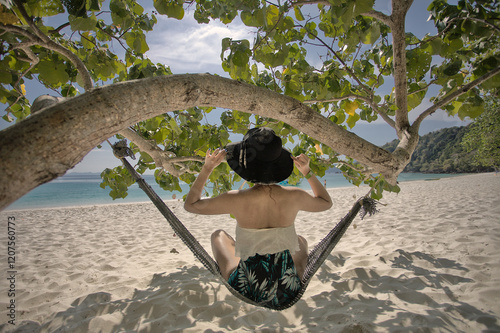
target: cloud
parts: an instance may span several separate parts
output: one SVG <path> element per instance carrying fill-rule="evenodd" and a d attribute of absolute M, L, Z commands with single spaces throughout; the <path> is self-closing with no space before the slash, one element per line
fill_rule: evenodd
<path fill-rule="evenodd" d="M 251 28 L 247 27 L 240 22 L 235 21 L 229 25 L 225 25 L 217 21 L 213 21 L 208 24 L 198 24 L 194 18 L 192 12 L 187 12 L 183 20 L 170 19 L 163 16 L 158 16 L 158 22 L 153 32 L 147 34 L 148 44 L 150 48 L 147 54 L 152 61 L 162 63 L 171 67 L 172 71 L 177 74 L 191 72 L 215 72 L 222 73 L 220 54 L 221 52 L 221 42 L 223 38 L 229 37 L 235 39 L 247 39 L 252 41 L 254 37 L 254 33 Z"/>

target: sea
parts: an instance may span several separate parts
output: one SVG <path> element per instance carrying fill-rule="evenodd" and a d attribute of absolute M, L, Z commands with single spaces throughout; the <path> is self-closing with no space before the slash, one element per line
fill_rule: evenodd
<path fill-rule="evenodd" d="M 100 174 L 96 173 L 69 173 L 50 182 L 42 185 L 36 188 L 16 201 L 6 208 L 6 210 L 15 210 L 49 208 L 96 205 L 146 202 L 150 200 L 143 191 L 135 183 L 129 188 L 127 198 L 114 200 L 109 196 L 110 188 L 103 189 L 100 187 L 101 179 Z M 170 192 L 162 190 L 156 182 L 153 175 L 143 175 L 143 177 L 152 187 L 163 200 L 170 200 L 181 199 L 189 192 L 189 185 L 181 182 L 181 192 Z M 411 173 L 402 173 L 398 178 L 399 182 L 422 180 L 434 180 L 442 178 L 457 176 L 455 174 L 433 174 Z M 324 177 L 320 178 L 322 184 L 326 183 L 327 188 L 335 188 L 352 186 L 341 173 L 326 173 Z M 305 190 L 310 190 L 309 182 L 303 181 L 297 186 Z M 234 189 L 238 189 L 243 182 L 234 184 Z M 209 186 L 207 189 L 210 192 Z"/>

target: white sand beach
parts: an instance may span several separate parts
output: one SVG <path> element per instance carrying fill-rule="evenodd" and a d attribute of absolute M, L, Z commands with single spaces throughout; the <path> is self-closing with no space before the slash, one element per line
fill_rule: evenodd
<path fill-rule="evenodd" d="M 14 211 L 1 212 L 0 253 L 0 332 L 359 332 L 500 332 L 500 176 L 490 173 L 423 181 L 403 182 L 399 194 L 385 193 L 377 215 L 362 220 L 358 217 L 313 279 L 301 300 L 291 308 L 280 312 L 260 308 L 244 303 L 235 297 L 198 262 L 151 203 Z M 313 247 L 368 189 L 354 187 L 329 189 L 334 201 L 333 209 L 320 213 L 300 213 L 296 221 L 296 229 Z M 173 202 L 172 209 L 210 253 L 210 234 L 221 227 L 234 236 L 234 220 L 227 216 L 198 216 L 185 212 L 181 202 Z M 12 283 L 8 272 L 7 223 L 9 217 L 15 217 L 15 297 L 7 296 Z M 15 326 L 9 323 L 10 303 L 15 299 Z"/>

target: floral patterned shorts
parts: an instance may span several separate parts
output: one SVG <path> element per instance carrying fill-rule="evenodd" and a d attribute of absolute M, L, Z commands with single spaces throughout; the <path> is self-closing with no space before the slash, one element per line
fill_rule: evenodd
<path fill-rule="evenodd" d="M 283 305 L 294 299 L 301 289 L 302 283 L 297 273 L 290 250 L 286 250 L 278 253 L 262 255 L 257 254 L 244 261 L 240 260 L 238 267 L 233 272 L 228 279 L 228 283 L 236 290 L 245 297 L 263 305 L 274 306 Z"/>

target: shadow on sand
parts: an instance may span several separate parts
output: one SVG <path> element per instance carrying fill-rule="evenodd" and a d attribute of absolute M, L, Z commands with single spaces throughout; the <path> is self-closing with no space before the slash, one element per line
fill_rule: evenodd
<path fill-rule="evenodd" d="M 472 279 L 448 273 L 466 274 L 468 269 L 455 261 L 435 257 L 427 253 L 397 250 L 391 260 L 379 259 L 399 276 L 379 275 L 375 269 L 356 268 L 349 272 L 350 276 L 346 279 L 338 274 L 342 269 L 332 272 L 327 266 L 320 269 L 315 277 L 323 284 L 331 284 L 330 290 L 312 295 L 313 291 L 306 291 L 303 299 L 290 309 L 280 312 L 262 309 L 243 303 L 232 295 L 206 270 L 197 266 L 185 267 L 173 273 L 155 274 L 145 290 L 136 290 L 130 299 L 112 300 L 112 295 L 104 291 L 76 299 L 67 310 L 54 314 L 44 324 L 30 321 L 21 322 L 14 332 L 96 332 L 100 330 L 104 332 L 165 332 L 180 331 L 190 328 L 207 328 L 204 332 L 226 331 L 240 329 L 273 332 L 282 332 L 302 330 L 322 332 L 362 332 L 381 331 L 394 332 L 463 331 L 469 321 L 484 331 L 500 331 L 500 327 L 495 315 L 463 302 L 451 291 L 455 285 L 472 283 Z M 347 259 L 338 254 L 327 259 L 328 266 L 342 267 Z M 5 332 L 11 329 L 4 324 L 0 331 Z"/>

